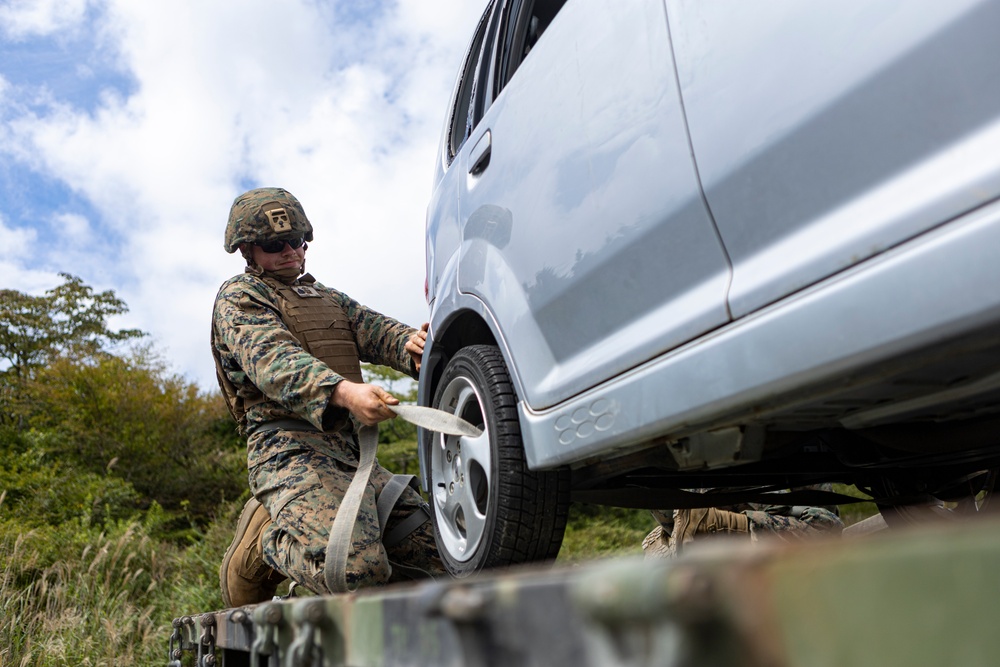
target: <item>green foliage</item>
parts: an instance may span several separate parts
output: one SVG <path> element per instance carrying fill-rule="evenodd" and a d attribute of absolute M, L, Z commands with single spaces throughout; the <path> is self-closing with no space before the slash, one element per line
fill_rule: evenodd
<path fill-rule="evenodd" d="M 419 470 L 419 464 L 417 456 L 417 445 L 415 438 L 411 440 L 394 440 L 388 443 L 380 443 L 378 453 L 378 463 L 394 474 L 417 474 Z"/>
<path fill-rule="evenodd" d="M 168 516 L 155 504 L 141 520 L 113 522 L 101 528 L 76 521 L 26 531 L 16 523 L 0 520 L 0 642 L 0 665 L 136 665 L 159 664 L 164 657 L 173 618 L 183 614 L 223 608 L 218 580 L 219 563 L 228 545 L 243 501 L 220 504 L 218 518 L 203 531 L 193 533 L 189 545 L 180 545 L 155 538 Z"/>
<path fill-rule="evenodd" d="M 5 398 L 16 396 L 17 385 L 55 355 L 63 354 L 81 358 L 91 358 L 106 352 L 110 345 L 143 336 L 143 332 L 133 329 L 112 330 L 107 325 L 107 318 L 128 312 L 126 305 L 109 290 L 97 293 L 78 278 L 67 274 L 60 274 L 64 280 L 63 284 L 49 290 L 42 296 L 34 296 L 8 289 L 0 290 L 0 359 L 8 362 L 5 370 L 0 373 L 0 385 L 6 389 Z"/>
<path fill-rule="evenodd" d="M 218 566 L 246 494 L 245 448 L 218 392 L 207 394 L 170 373 L 147 346 L 113 351 L 115 344 L 142 336 L 137 330 L 110 330 L 105 320 L 128 310 L 111 292 L 95 293 L 78 279 L 64 275 L 65 283 L 38 298 L 10 290 L 0 291 L 0 421 L 0 661 L 0 665 L 117 665 L 152 664 L 162 661 L 172 618 L 181 610 L 219 609 Z"/>
<path fill-rule="evenodd" d="M 415 402 L 417 393 L 417 386 L 414 380 L 406 374 L 385 366 L 362 363 L 362 374 L 365 382 L 379 385 L 402 402 Z"/>
<path fill-rule="evenodd" d="M 7 513 L 15 512 L 29 525 L 54 524 L 64 520 L 85 518 L 95 524 L 125 518 L 159 503 L 172 519 L 163 526 L 177 536 L 195 525 L 207 523 L 221 502 L 238 498 L 245 492 L 245 445 L 238 436 L 220 395 L 201 393 L 196 386 L 168 373 L 149 346 L 132 346 L 119 355 L 111 354 L 115 345 L 144 335 L 133 329 L 112 330 L 107 318 L 127 312 L 127 306 L 110 291 L 97 293 L 78 278 L 63 273 L 64 283 L 37 297 L 10 290 L 0 290 L 0 362 L 7 362 L 0 374 L 0 424 L 7 424 L 0 436 L 0 493 L 7 492 Z"/>
<path fill-rule="evenodd" d="M 135 517 L 140 505 L 140 496 L 130 484 L 120 479 L 90 472 L 82 472 L 67 466 L 47 453 L 44 435 L 34 432 L 19 434 L 0 430 L 0 520 L 15 521 L 25 529 L 47 526 L 57 526 L 66 522 L 77 521 L 87 525 L 101 526 L 108 522 Z"/>
<path fill-rule="evenodd" d="M 245 490 L 245 445 L 238 436 L 220 396 L 203 394 L 179 377 L 168 375 L 147 350 L 139 349 L 126 358 L 109 356 L 84 364 L 63 356 L 55 359 L 24 384 L 20 418 L 38 434 L 39 447 L 50 461 L 58 461 L 87 475 L 112 476 L 134 488 L 145 508 L 155 501 L 179 518 L 175 529 L 206 522 L 221 502 L 241 497 Z"/>
<path fill-rule="evenodd" d="M 169 374 L 148 348 L 133 347 L 113 353 L 115 344 L 142 336 L 139 331 L 109 329 L 106 319 L 128 310 L 112 292 L 96 293 L 76 278 L 63 276 L 66 282 L 40 298 L 0 289 L 0 492 L 0 665 L 128 665 L 161 663 L 172 619 L 178 608 L 205 609 L 221 607 L 217 570 L 246 492 L 245 444 L 238 436 L 220 395 L 200 393 L 195 386 Z"/>
<path fill-rule="evenodd" d="M 642 539 L 658 524 L 648 511 L 623 508 L 575 503 L 571 506 L 564 541 L 557 560 L 561 563 L 572 563 L 606 557 L 641 554 Z"/>

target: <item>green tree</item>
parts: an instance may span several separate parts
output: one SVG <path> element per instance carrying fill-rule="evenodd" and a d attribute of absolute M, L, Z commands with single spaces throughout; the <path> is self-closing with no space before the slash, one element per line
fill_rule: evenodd
<path fill-rule="evenodd" d="M 135 329 L 112 330 L 106 325 L 109 317 L 126 313 L 129 308 L 110 290 L 97 293 L 77 277 L 62 272 L 63 284 L 49 290 L 42 296 L 34 296 L 8 289 L 0 290 L 0 358 L 9 362 L 8 372 L 22 378 L 56 354 L 95 356 L 110 344 L 144 336 L 142 331 Z"/>
<path fill-rule="evenodd" d="M 39 297 L 12 290 L 0 290 L 0 469 L 0 494 L 6 493 L 6 508 L 0 500 L 0 513 L 50 524 L 78 517 L 98 524 L 162 506 L 166 514 L 165 530 L 179 534 L 206 523 L 222 502 L 240 498 L 246 491 L 245 452 L 218 392 L 201 393 L 196 386 L 170 373 L 148 345 L 118 346 L 146 335 L 136 329 L 112 329 L 107 320 L 129 310 L 113 291 L 96 292 L 73 275 L 61 274 L 64 282 Z"/>
<path fill-rule="evenodd" d="M 52 359 L 60 355 L 82 359 L 100 356 L 116 343 L 143 337 L 144 333 L 136 329 L 113 330 L 107 325 L 108 318 L 126 313 L 129 309 L 111 290 L 96 292 L 78 277 L 62 273 L 64 282 L 39 297 L 8 289 L 0 290 L 0 368 L 0 401 L 3 405 L 0 418 L 10 420 L 12 403 L 18 398 L 20 385 Z"/>
<path fill-rule="evenodd" d="M 246 490 L 245 448 L 218 392 L 203 393 L 196 386 L 169 372 L 147 347 L 138 347 L 127 357 L 110 356 L 85 363 L 66 357 L 57 357 L 25 383 L 23 404 L 31 409 L 20 416 L 28 427 L 48 435 L 46 449 L 52 457 L 85 473 L 118 477 L 131 485 L 141 497 L 139 506 L 144 509 L 157 502 L 176 520 L 169 528 L 183 530 L 194 524 L 204 524 L 221 502 L 239 498 Z"/>

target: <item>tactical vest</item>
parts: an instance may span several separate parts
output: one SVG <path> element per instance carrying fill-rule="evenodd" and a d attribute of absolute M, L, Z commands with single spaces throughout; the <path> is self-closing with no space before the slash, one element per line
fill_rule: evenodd
<path fill-rule="evenodd" d="M 325 363 L 337 373 L 354 382 L 363 382 L 357 345 L 347 313 L 334 300 L 332 296 L 313 287 L 315 280 L 310 274 L 305 274 L 293 285 L 287 285 L 269 277 L 260 277 L 278 293 L 278 307 L 282 320 L 306 351 Z"/>
<path fill-rule="evenodd" d="M 358 349 L 347 313 L 334 300 L 332 296 L 313 287 L 315 280 L 310 274 L 303 274 L 295 285 L 287 285 L 275 279 L 264 276 L 258 277 L 278 293 L 277 307 L 282 321 L 306 351 L 326 364 L 334 371 L 350 381 L 363 382 Z M 243 427 L 247 410 L 265 401 L 265 397 L 259 393 L 253 397 L 242 397 L 223 371 L 217 351 L 213 350 L 216 363 L 217 377 L 230 411 L 237 423 Z"/>

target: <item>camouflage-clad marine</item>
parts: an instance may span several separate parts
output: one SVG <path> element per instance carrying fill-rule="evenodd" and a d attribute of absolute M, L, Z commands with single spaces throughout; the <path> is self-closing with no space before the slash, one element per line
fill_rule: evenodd
<path fill-rule="evenodd" d="M 245 272 L 226 281 L 218 291 L 213 315 L 212 344 L 219 381 L 238 426 L 247 437 L 247 460 L 252 497 L 240 517 L 237 534 L 224 559 L 220 574 L 224 600 L 231 607 L 268 600 L 285 576 L 317 593 L 330 593 L 323 576 L 329 530 L 359 462 L 356 423 L 373 424 L 393 416 L 385 405 L 398 402 L 381 388 L 363 383 L 359 361 L 385 365 L 416 377 L 425 334 L 378 313 L 303 274 L 306 242 L 313 240 L 313 229 L 297 199 L 281 188 L 259 188 L 240 195 L 233 203 L 225 236 L 226 252 L 240 251 L 248 262 Z M 429 574 L 443 573 L 428 521 L 394 544 L 384 545 L 377 518 L 376 498 L 392 475 L 375 464 L 354 529 L 346 579 L 351 587 L 381 584 L 420 571 Z M 416 512 L 427 511 L 418 493 L 407 487 L 388 520 L 386 534 Z"/>
<path fill-rule="evenodd" d="M 644 539 L 642 546 L 646 558 L 672 557 L 678 555 L 685 545 L 695 540 L 697 534 L 745 534 L 753 541 L 766 537 L 789 541 L 800 541 L 827 534 L 839 534 L 843 529 L 843 523 L 832 509 L 824 507 L 798 507 L 748 503 L 726 508 L 703 508 L 683 510 L 653 510 L 652 514 L 659 524 Z M 832 485 L 822 484 L 811 488 L 832 492 Z"/>

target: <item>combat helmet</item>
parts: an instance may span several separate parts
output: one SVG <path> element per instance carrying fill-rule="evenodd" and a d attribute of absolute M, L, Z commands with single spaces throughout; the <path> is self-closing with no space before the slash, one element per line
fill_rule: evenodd
<path fill-rule="evenodd" d="M 224 248 L 229 253 L 235 252 L 242 243 L 256 243 L 273 240 L 302 236 L 308 241 L 313 241 L 313 229 L 300 203 L 292 194 L 281 188 L 268 187 L 251 190 L 240 195 L 234 200 L 230 213 L 225 234 Z"/>

